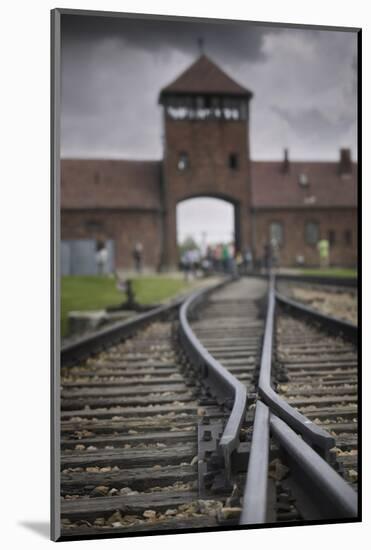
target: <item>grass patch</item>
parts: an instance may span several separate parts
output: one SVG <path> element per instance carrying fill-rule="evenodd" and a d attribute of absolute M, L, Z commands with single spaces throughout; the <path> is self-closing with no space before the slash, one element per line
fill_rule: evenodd
<path fill-rule="evenodd" d="M 117 290 L 115 280 L 112 278 L 93 276 L 64 276 L 61 281 L 61 332 L 62 336 L 67 336 L 68 320 L 68 313 L 73 310 L 84 311 L 104 309 L 110 305 L 117 305 L 124 301 L 125 297 L 123 293 Z M 133 287 L 137 301 L 142 304 L 155 304 L 172 297 L 187 287 L 187 283 L 182 279 L 158 276 L 144 276 L 142 277 L 133 278 Z"/>
<path fill-rule="evenodd" d="M 311 276 L 312 275 L 328 277 L 337 277 L 342 278 L 353 277 L 351 278 L 357 277 L 357 270 L 349 268 L 327 268 L 323 269 L 319 268 L 314 268 L 310 269 L 301 269 L 299 274 Z"/>

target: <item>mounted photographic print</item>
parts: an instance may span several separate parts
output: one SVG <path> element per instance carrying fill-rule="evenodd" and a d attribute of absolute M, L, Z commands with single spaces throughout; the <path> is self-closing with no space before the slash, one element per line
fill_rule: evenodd
<path fill-rule="evenodd" d="M 358 150 L 360 136 L 358 76 L 361 33 L 359 29 L 53 9 L 52 14 L 52 268 L 53 302 L 52 429 L 52 539 L 59 540 L 207 531 L 361 521 L 358 419 L 358 235 L 357 192 L 360 181 Z"/>

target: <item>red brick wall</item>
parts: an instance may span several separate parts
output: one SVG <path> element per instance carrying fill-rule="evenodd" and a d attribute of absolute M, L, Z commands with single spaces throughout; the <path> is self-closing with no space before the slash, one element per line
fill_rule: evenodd
<path fill-rule="evenodd" d="M 249 178 L 249 154 L 248 129 L 246 121 L 203 120 L 176 120 L 165 118 L 165 148 L 164 169 L 163 173 L 166 217 L 166 226 L 165 262 L 169 265 L 175 265 L 177 259 L 176 236 L 176 205 L 179 201 L 196 196 L 209 196 L 226 199 L 240 205 L 240 220 L 241 246 L 243 249 L 250 241 L 250 224 L 251 220 L 249 216 L 250 199 Z M 187 152 L 189 159 L 189 168 L 183 171 L 179 170 L 177 166 L 180 152 Z M 229 153 L 237 153 L 239 163 L 238 170 L 232 170 L 229 166 Z"/>
<path fill-rule="evenodd" d="M 314 266 L 319 265 L 319 258 L 317 246 L 306 244 L 304 234 L 305 222 L 317 222 L 319 226 L 320 238 L 328 238 L 329 230 L 335 231 L 335 243 L 330 249 L 330 265 L 355 267 L 357 260 L 357 210 L 353 208 L 345 209 L 340 209 L 280 210 L 256 211 L 254 216 L 255 238 L 256 246 L 255 253 L 257 258 L 262 257 L 265 243 L 269 240 L 269 227 L 271 222 L 282 222 L 284 243 L 280 249 L 280 264 L 286 266 L 296 266 L 296 257 L 299 253 L 305 257 L 305 265 Z M 352 244 L 348 246 L 345 242 L 344 232 L 348 229 L 352 231 Z"/>
<path fill-rule="evenodd" d="M 116 269 L 133 269 L 132 249 L 137 241 L 143 243 L 143 259 L 145 267 L 157 268 L 160 260 L 160 218 L 158 212 L 135 211 L 120 211 L 96 210 L 92 211 L 82 210 L 63 210 L 61 214 L 61 239 L 113 239 L 115 243 L 115 257 Z M 101 224 L 101 228 L 93 229 L 88 225 L 92 223 Z"/>

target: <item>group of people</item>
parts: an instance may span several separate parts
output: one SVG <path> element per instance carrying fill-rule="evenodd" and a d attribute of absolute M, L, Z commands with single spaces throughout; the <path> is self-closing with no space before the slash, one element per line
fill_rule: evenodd
<path fill-rule="evenodd" d="M 231 274 L 245 274 L 253 267 L 253 258 L 251 250 L 247 247 L 243 253 L 235 249 L 234 243 L 220 243 L 215 245 L 208 245 L 204 254 L 196 247 L 186 249 L 183 253 L 180 260 L 180 268 L 184 273 L 187 280 L 194 278 L 199 275 L 206 275 L 212 272 Z M 264 244 L 262 259 L 257 258 L 255 262 L 255 268 L 264 268 L 268 270 L 279 267 L 279 244 L 274 238 Z M 96 259 L 98 274 L 103 275 L 108 274 L 109 270 L 109 254 L 106 245 L 103 241 L 97 242 Z M 132 255 L 135 271 L 140 274 L 143 269 L 143 243 L 137 242 L 133 248 Z M 327 267 L 329 264 L 329 242 L 323 239 L 318 242 L 317 246 L 320 258 L 320 263 L 321 267 Z"/>
<path fill-rule="evenodd" d="M 182 255 L 180 261 L 180 268 L 184 273 L 187 280 L 191 279 L 199 275 L 207 275 L 213 272 L 231 274 L 237 274 L 249 270 L 252 265 L 252 255 L 250 249 L 246 249 L 243 254 L 235 249 L 233 243 L 221 243 L 214 245 L 208 245 L 204 254 L 196 247 L 185 250 Z"/>
<path fill-rule="evenodd" d="M 257 258 L 255 262 L 255 268 L 264 268 L 267 270 L 278 268 L 280 263 L 280 248 L 278 242 L 274 238 L 264 244 L 262 259 Z M 320 239 L 317 243 L 317 248 L 319 256 L 319 263 L 321 268 L 327 268 L 330 263 L 330 242 L 326 239 Z M 298 265 L 304 264 L 304 257 L 300 254 L 296 256 Z"/>
<path fill-rule="evenodd" d="M 96 249 L 96 260 L 98 275 L 107 275 L 109 272 L 109 253 L 105 241 L 98 241 Z M 132 256 L 135 270 L 137 273 L 141 273 L 143 268 L 143 246 L 141 242 L 137 242 L 134 247 L 132 251 Z"/>

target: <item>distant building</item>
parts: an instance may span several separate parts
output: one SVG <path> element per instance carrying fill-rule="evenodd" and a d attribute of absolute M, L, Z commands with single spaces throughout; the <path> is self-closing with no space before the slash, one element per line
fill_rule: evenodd
<path fill-rule="evenodd" d="M 351 160 L 350 149 L 341 149 L 339 162 L 291 162 L 287 150 L 282 161 L 251 161 L 249 144 L 249 104 L 253 94 L 235 82 L 207 57 L 203 55 L 159 94 L 159 102 L 163 109 L 164 139 L 164 158 L 160 161 L 61 159 L 61 211 L 62 273 L 95 273 L 95 243 L 105 240 L 110 254 L 111 268 L 132 268 L 132 250 L 137 241 L 143 244 L 143 259 L 145 267 L 158 269 L 175 267 L 178 262 L 176 239 L 176 204 L 188 198 L 206 196 L 224 199 L 233 204 L 235 209 L 235 244 L 237 250 L 251 249 L 256 260 L 263 256 L 265 244 L 273 238 L 279 242 L 280 265 L 293 266 L 303 263 L 308 266 L 318 265 L 317 241 L 324 238 L 330 241 L 331 265 L 354 266 L 357 260 L 357 165 Z"/>

